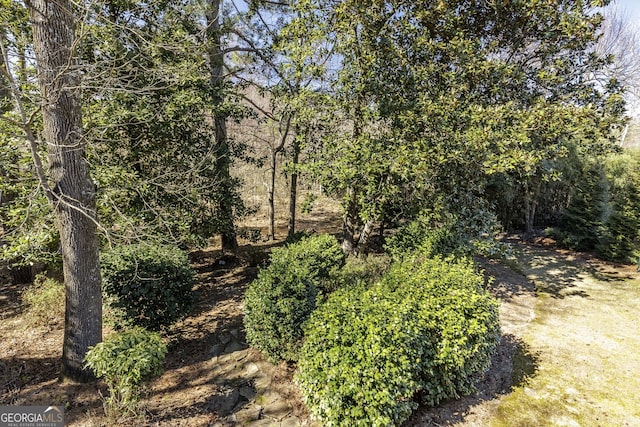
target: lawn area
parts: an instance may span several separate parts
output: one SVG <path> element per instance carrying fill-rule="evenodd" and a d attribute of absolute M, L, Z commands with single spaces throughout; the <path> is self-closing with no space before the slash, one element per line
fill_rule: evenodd
<path fill-rule="evenodd" d="M 536 356 L 537 372 L 501 400 L 491 426 L 640 426 L 640 377 L 636 374 L 640 361 L 640 278 L 633 266 L 615 266 L 565 252 L 540 247 L 524 246 L 516 251 L 517 265 L 527 278 L 535 283 L 538 296 L 535 308 L 535 317 L 522 337 Z"/>

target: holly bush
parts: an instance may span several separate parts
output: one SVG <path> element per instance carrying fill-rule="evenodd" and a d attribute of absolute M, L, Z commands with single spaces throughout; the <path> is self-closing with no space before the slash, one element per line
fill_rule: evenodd
<path fill-rule="evenodd" d="M 283 252 L 275 251 L 277 257 L 285 257 L 287 261 L 301 266 L 308 269 L 310 277 L 314 282 L 316 286 L 325 291 L 331 291 L 337 274 L 345 264 L 345 256 L 336 238 L 328 234 L 306 236 L 294 243 L 287 245 Z"/>
<path fill-rule="evenodd" d="M 261 350 L 271 361 L 286 360 L 295 361 L 303 336 L 303 326 L 316 306 L 319 289 L 329 289 L 333 277 L 344 263 L 344 256 L 336 239 L 330 235 L 309 236 L 285 247 L 273 249 L 269 266 L 260 270 L 256 279 L 250 285 L 245 295 L 244 306 L 245 314 L 244 323 L 249 344 Z"/>
<path fill-rule="evenodd" d="M 97 377 L 103 377 L 109 389 L 109 396 L 105 401 L 107 412 L 114 414 L 119 414 L 136 411 L 136 405 L 139 400 L 142 383 L 161 374 L 163 362 L 168 350 L 159 334 L 137 327 L 130 330 L 113 334 L 89 350 L 85 358 L 85 367 L 90 368 Z"/>
<path fill-rule="evenodd" d="M 132 245 L 117 247 L 101 255 L 101 269 L 103 281 L 103 288 L 112 306 L 122 313 L 123 320 L 127 323 L 156 331 L 168 327 L 188 314 L 194 303 L 194 295 L 192 290 L 195 280 L 195 272 L 190 268 L 188 259 L 185 253 L 176 247 L 153 244 L 136 244 Z"/>
<path fill-rule="evenodd" d="M 471 198 L 467 200 L 459 201 L 454 211 L 441 202 L 436 202 L 432 208 L 423 210 L 415 219 L 399 228 L 395 234 L 386 241 L 385 248 L 391 257 L 397 260 L 410 256 L 417 252 L 429 257 L 453 255 L 459 257 L 481 254 L 485 256 L 500 258 L 505 256 L 509 251 L 508 246 L 496 240 L 501 228 L 496 217 L 487 206 L 485 202 Z"/>
<path fill-rule="evenodd" d="M 417 397 L 431 405 L 472 391 L 475 380 L 489 367 L 491 357 L 499 338 L 497 303 L 484 288 L 484 280 L 469 261 L 437 258 L 419 259 L 415 257 L 395 264 L 379 283 L 369 287 L 362 285 L 341 289 L 329 296 L 328 300 L 313 313 L 305 329 L 305 341 L 300 353 L 296 380 L 302 389 L 304 401 L 314 416 L 327 425 L 354 426 L 381 426 L 398 425 L 406 419 L 417 406 Z"/>

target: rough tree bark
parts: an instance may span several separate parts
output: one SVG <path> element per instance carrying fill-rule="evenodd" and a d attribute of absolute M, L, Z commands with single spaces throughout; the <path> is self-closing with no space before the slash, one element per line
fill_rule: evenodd
<path fill-rule="evenodd" d="M 342 231 L 342 250 L 347 255 L 357 255 L 357 243 L 355 240 L 358 218 L 358 209 L 356 201 L 356 194 L 355 189 L 352 185 L 348 185 L 346 192 L 346 201 L 347 205 L 344 208 Z M 363 94 L 359 91 L 355 100 L 353 130 L 353 139 L 357 140 L 363 135 L 363 129 L 364 115 L 363 110 L 365 102 Z"/>
<path fill-rule="evenodd" d="M 63 377 L 86 382 L 93 376 L 83 368 L 83 360 L 89 348 L 102 340 L 102 304 L 98 241 L 96 231 L 95 186 L 91 179 L 83 148 L 83 129 L 80 103 L 74 90 L 77 86 L 77 81 L 73 49 L 75 40 L 75 22 L 72 3 L 65 0 L 31 0 L 26 2 L 33 27 L 33 45 L 36 56 L 40 91 L 42 95 L 43 133 L 48 152 L 50 186 L 41 180 L 54 211 L 61 244 L 66 300 L 63 348 Z M 33 158 L 37 165 L 39 159 Z"/>
<path fill-rule="evenodd" d="M 375 223 L 374 219 L 369 219 L 365 223 L 358 239 L 358 243 L 353 253 L 357 258 L 361 255 L 366 254 L 370 240 L 370 237 L 374 227 Z"/>
<path fill-rule="evenodd" d="M 224 101 L 223 91 L 224 75 L 224 52 L 222 46 L 222 32 L 220 22 L 220 16 L 222 0 L 210 0 L 205 13 L 206 17 L 207 53 L 209 61 L 210 81 L 213 90 L 214 126 L 214 132 L 216 155 L 215 167 L 218 175 L 221 194 L 219 206 L 221 226 L 222 249 L 226 251 L 236 252 L 238 246 L 234 223 L 232 180 L 230 174 L 230 167 L 231 161 L 227 133 L 226 115 L 219 110 Z"/>

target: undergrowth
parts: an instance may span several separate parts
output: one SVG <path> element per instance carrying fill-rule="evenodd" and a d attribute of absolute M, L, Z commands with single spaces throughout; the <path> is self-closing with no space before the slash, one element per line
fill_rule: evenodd
<path fill-rule="evenodd" d="M 65 299 L 65 293 L 64 284 L 53 278 L 42 274 L 37 276 L 33 284 L 24 291 L 22 295 L 22 301 L 24 308 L 25 318 L 30 326 L 51 327 L 59 325 L 64 321 Z"/>

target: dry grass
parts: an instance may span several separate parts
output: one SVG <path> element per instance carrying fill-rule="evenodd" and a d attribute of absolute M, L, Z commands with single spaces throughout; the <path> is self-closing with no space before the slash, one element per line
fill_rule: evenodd
<path fill-rule="evenodd" d="M 296 217 L 296 230 L 317 231 L 317 232 L 326 231 L 334 232 L 337 225 L 336 221 L 340 216 L 341 209 L 340 202 L 323 194 L 321 186 L 301 178 L 298 187 Z M 240 230 L 259 230 L 264 238 L 268 233 L 268 198 L 267 185 L 269 172 L 267 168 L 257 168 L 252 165 L 241 165 L 234 171 L 234 175 L 239 176 L 243 180 L 241 193 L 247 206 L 256 210 L 253 214 L 238 223 Z M 289 184 L 286 176 L 279 172 L 277 172 L 274 195 L 275 215 L 276 239 L 282 239 L 286 238 L 289 215 Z M 312 199 L 313 203 L 306 203 Z"/>
<path fill-rule="evenodd" d="M 595 264 L 569 256 L 558 256 L 545 249 L 531 248 L 519 253 L 520 263 L 528 278 L 535 281 L 539 295 L 535 310 L 536 317 L 525 335 L 525 340 L 537 354 L 538 371 L 502 400 L 491 426 L 523 427 L 529 426 L 640 426 L 640 377 L 636 374 L 640 362 L 640 336 L 638 332 L 640 305 L 640 279 L 631 267 L 595 268 Z"/>

